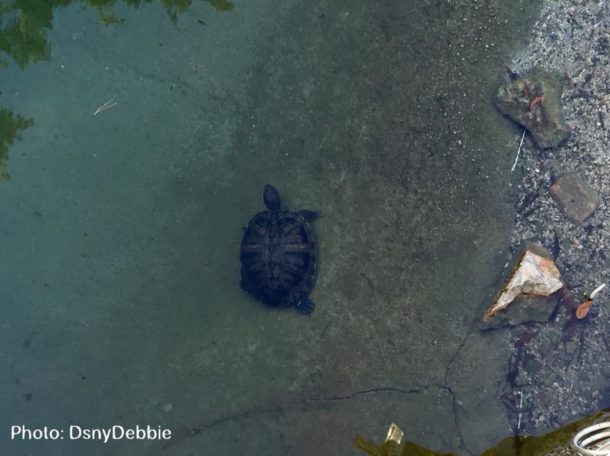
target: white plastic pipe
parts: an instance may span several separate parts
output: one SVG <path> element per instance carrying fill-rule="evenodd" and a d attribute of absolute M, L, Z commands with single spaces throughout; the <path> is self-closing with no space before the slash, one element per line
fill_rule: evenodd
<path fill-rule="evenodd" d="M 587 427 L 578 432 L 572 439 L 572 446 L 581 456 L 610 456 L 610 422 L 604 422 Z"/>

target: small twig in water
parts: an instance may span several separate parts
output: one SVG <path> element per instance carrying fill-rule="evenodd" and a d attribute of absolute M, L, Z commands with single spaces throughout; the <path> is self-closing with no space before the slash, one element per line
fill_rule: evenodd
<path fill-rule="evenodd" d="M 519 411 L 517 429 L 517 434 L 519 434 L 521 425 L 522 408 L 523 398 L 523 391 L 522 389 L 519 393 L 520 397 Z"/>
<path fill-rule="evenodd" d="M 117 96 L 113 96 L 112 99 L 109 100 L 100 106 L 93 112 L 92 117 L 94 117 L 101 112 L 111 108 L 119 103 L 115 102 L 114 101 L 116 97 Z"/>
<path fill-rule="evenodd" d="M 520 142 L 515 160 L 511 170 L 512 173 L 516 167 L 520 154 L 526 131 L 526 130 L 524 127 L 523 132 Z"/>

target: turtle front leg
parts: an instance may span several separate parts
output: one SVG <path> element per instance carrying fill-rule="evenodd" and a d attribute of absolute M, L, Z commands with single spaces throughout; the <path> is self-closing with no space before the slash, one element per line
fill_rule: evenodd
<path fill-rule="evenodd" d="M 301 215 L 309 222 L 311 222 L 320 217 L 321 217 L 321 213 L 319 211 L 307 210 L 300 210 L 299 213 Z"/>

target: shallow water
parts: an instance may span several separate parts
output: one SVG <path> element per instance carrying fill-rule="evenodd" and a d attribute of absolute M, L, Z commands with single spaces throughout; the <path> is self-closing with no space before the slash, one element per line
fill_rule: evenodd
<path fill-rule="evenodd" d="M 236 3 L 230 11 L 218 12 L 207 2 L 195 2 L 172 18 L 159 3 L 112 4 L 100 13 L 81 3 L 52 9 L 52 28 L 43 28 L 49 55 L 20 67 L 8 57 L 2 73 L 2 107 L 34 121 L 8 149 L 8 181 L 0 183 L 0 294 L 4 312 L 0 332 L 1 391 L 0 448 L 8 454 L 263 454 L 267 455 L 358 454 L 350 442 L 357 433 L 382 437 L 391 420 L 400 424 L 409 438 L 436 450 L 469 453 L 489 446 L 510 432 L 498 395 L 510 349 L 500 334 L 483 336 L 471 330 L 503 277 L 512 218 L 510 167 L 518 141 L 512 128 L 494 112 L 488 98 L 509 52 L 519 46 L 535 10 L 526 2 L 383 1 L 378 3 L 266 1 Z M 324 216 L 314 223 L 319 251 L 319 276 L 311 297 L 318 307 L 310 317 L 266 308 L 240 291 L 238 252 L 242 226 L 262 206 L 261 191 L 267 181 L 279 188 L 287 207 L 320 210 Z M 70 424 L 94 427 L 149 425 L 171 428 L 171 442 L 121 440 L 105 444 L 67 438 Z M 59 441 L 10 441 L 10 425 L 66 429 L 66 439 Z M 107 100 L 117 104 L 92 116 Z M 120 18 L 123 22 L 105 25 L 101 19 Z"/>

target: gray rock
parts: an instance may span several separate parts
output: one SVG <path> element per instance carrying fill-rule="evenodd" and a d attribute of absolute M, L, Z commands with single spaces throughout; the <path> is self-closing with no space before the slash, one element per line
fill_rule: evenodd
<path fill-rule="evenodd" d="M 541 149 L 545 149 L 557 146 L 568 137 L 569 130 L 566 125 L 562 111 L 561 100 L 562 89 L 559 76 L 554 73 L 539 71 L 534 71 L 531 75 L 511 81 L 499 87 L 494 100 L 496 107 L 504 114 L 528 130 L 537 146 Z"/>
<path fill-rule="evenodd" d="M 548 322 L 555 309 L 557 304 L 557 300 L 556 296 L 547 297 L 535 296 L 524 296 L 517 299 L 514 306 L 510 306 L 505 312 L 500 313 L 491 320 L 480 322 L 477 327 L 481 330 L 486 330 L 504 328 L 510 328 L 529 323 L 543 323 Z"/>
<path fill-rule="evenodd" d="M 577 346 L 576 342 L 572 341 L 568 341 L 565 345 L 565 352 L 571 355 L 576 351 Z"/>
<path fill-rule="evenodd" d="M 568 173 L 561 176 L 550 188 L 549 192 L 567 218 L 574 223 L 580 224 L 593 213 L 599 204 L 599 199 L 597 194 L 587 183 L 583 181 L 574 173 Z"/>
<path fill-rule="evenodd" d="M 556 299 L 547 297 L 527 296 L 521 298 L 519 304 L 514 306 L 503 315 L 499 319 L 503 325 L 511 327 L 520 325 L 525 323 L 536 322 L 544 323 L 548 321 L 556 306 Z"/>

